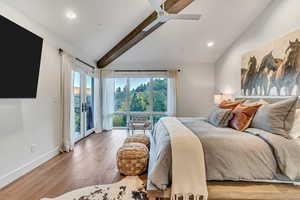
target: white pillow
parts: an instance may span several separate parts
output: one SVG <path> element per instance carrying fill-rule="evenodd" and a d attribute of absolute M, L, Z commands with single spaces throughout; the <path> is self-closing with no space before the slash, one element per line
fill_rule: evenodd
<path fill-rule="evenodd" d="M 292 128 L 289 134 L 293 139 L 298 138 L 300 138 L 300 109 L 297 109 L 295 115 L 295 120 Z"/>

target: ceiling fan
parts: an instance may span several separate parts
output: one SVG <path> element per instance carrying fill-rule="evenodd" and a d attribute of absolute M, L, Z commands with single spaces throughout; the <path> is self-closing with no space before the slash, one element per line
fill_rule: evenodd
<path fill-rule="evenodd" d="M 149 0 L 150 3 L 157 13 L 157 19 L 155 20 L 145 28 L 142 30 L 146 32 L 148 31 L 153 27 L 160 23 L 164 23 L 170 20 L 199 20 L 201 16 L 200 14 L 171 14 L 165 11 L 164 6 L 164 4 L 163 4 L 165 0 Z M 162 4 L 162 8 L 161 6 Z"/>

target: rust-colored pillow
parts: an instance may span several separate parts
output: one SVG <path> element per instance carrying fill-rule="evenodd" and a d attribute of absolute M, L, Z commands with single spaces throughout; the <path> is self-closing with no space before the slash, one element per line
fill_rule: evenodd
<path fill-rule="evenodd" d="M 247 106 L 240 104 L 232 111 L 234 115 L 232 119 L 229 124 L 230 127 L 237 130 L 242 131 L 243 131 L 248 128 L 256 112 L 261 105 L 261 104 L 251 106 Z"/>
<path fill-rule="evenodd" d="M 221 102 L 219 106 L 219 108 L 226 109 L 232 109 L 232 110 L 238 106 L 238 105 L 242 103 L 242 101 L 231 101 L 225 100 Z"/>

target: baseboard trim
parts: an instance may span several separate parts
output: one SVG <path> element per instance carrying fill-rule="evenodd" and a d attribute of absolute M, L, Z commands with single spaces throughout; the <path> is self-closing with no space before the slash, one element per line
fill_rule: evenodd
<path fill-rule="evenodd" d="M 27 163 L 20 167 L 12 171 L 1 177 L 0 178 L 0 189 L 1 189 L 19 178 L 31 171 L 42 164 L 46 162 L 60 153 L 59 148 L 60 147 L 57 147 L 53 150 L 43 154 L 32 161 L 28 163 Z"/>

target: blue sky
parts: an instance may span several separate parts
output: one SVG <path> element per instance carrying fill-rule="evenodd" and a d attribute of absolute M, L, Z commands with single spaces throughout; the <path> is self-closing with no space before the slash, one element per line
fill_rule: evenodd
<path fill-rule="evenodd" d="M 74 87 L 80 87 L 80 74 L 79 72 L 75 72 L 74 75 Z M 89 76 L 88 75 L 86 79 L 87 81 L 87 88 L 91 88 L 92 84 L 91 86 L 92 81 L 90 80 L 93 79 Z"/>

